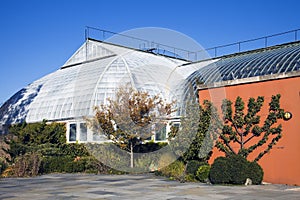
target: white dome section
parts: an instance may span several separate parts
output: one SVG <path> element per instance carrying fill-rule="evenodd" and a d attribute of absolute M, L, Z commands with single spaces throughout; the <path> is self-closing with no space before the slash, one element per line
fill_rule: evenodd
<path fill-rule="evenodd" d="M 30 90 L 32 86 L 41 85 L 38 93 L 28 107 L 28 112 L 26 115 L 26 122 L 35 122 L 44 119 L 56 121 L 80 118 L 84 116 L 90 116 L 94 114 L 94 106 L 104 103 L 108 97 L 113 97 L 117 88 L 121 85 L 129 83 L 135 88 L 139 90 L 145 90 L 153 94 L 161 94 L 164 98 L 168 100 L 176 98 L 175 89 L 178 84 L 186 78 L 180 74 L 176 74 L 175 69 L 180 65 L 184 64 L 184 61 L 170 58 L 146 52 L 92 40 L 87 40 L 64 65 L 61 69 L 38 80 L 31 84 L 27 89 Z"/>

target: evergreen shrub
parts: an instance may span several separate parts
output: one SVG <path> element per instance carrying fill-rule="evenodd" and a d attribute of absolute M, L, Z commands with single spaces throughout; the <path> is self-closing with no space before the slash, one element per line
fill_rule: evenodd
<path fill-rule="evenodd" d="M 250 162 L 248 166 L 248 174 L 252 181 L 252 185 L 253 184 L 257 185 L 262 183 L 264 173 L 263 170 L 260 165 L 256 162 Z"/>
<path fill-rule="evenodd" d="M 187 174 L 191 174 L 196 175 L 198 168 L 203 165 L 207 165 L 207 163 L 202 161 L 195 160 L 191 160 L 187 162 L 186 172 Z"/>
<path fill-rule="evenodd" d="M 173 179 L 180 180 L 182 180 L 184 177 L 185 164 L 181 161 L 177 160 L 176 161 L 165 167 L 160 170 L 162 175 L 169 177 Z"/>
<path fill-rule="evenodd" d="M 244 184 L 247 178 L 251 179 L 253 184 L 261 184 L 263 177 L 263 171 L 261 167 L 255 162 L 250 162 L 248 161 L 243 157 L 239 155 L 232 155 L 228 157 L 218 157 L 214 162 L 211 167 L 211 169 L 209 174 L 209 178 L 212 184 Z"/>
<path fill-rule="evenodd" d="M 204 182 L 204 183 L 208 182 L 208 180 L 210 169 L 211 167 L 208 165 L 203 165 L 199 167 L 196 173 L 196 177 L 200 182 Z"/>

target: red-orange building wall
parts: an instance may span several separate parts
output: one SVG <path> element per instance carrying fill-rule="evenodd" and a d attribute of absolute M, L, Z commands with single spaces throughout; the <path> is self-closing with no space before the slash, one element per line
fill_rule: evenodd
<path fill-rule="evenodd" d="M 250 97 L 264 96 L 265 98 L 264 106 L 261 112 L 258 114 L 262 116 L 261 122 L 262 120 L 263 122 L 268 112 L 268 104 L 271 100 L 271 96 L 277 94 L 281 94 L 280 104 L 283 109 L 292 113 L 293 117 L 288 121 L 279 120 L 283 127 L 283 136 L 270 152 L 260 159 L 259 163 L 264 170 L 264 182 L 283 184 L 296 185 L 300 185 L 300 77 L 292 77 L 288 78 L 257 82 L 220 87 L 220 88 L 207 89 L 199 90 L 199 100 L 201 104 L 205 98 L 213 101 L 216 107 L 220 109 L 221 102 L 225 94 L 227 98 L 234 102 L 237 96 L 240 96 L 245 102 L 245 106 L 247 106 L 247 102 Z M 215 158 L 225 155 L 217 150 L 219 149 L 213 148 L 213 155 L 210 161 L 211 164 Z M 253 159 L 256 153 L 248 158 L 249 160 Z"/>

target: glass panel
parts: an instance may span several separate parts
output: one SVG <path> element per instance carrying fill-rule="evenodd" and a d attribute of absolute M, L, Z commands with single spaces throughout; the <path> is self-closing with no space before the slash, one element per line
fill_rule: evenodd
<path fill-rule="evenodd" d="M 166 126 L 163 126 L 160 130 L 156 132 L 155 136 L 155 140 L 158 141 L 162 141 L 166 140 Z"/>
<path fill-rule="evenodd" d="M 71 141 L 69 142 L 76 141 L 76 124 L 70 124 L 69 137 L 69 141 Z"/>
<path fill-rule="evenodd" d="M 87 141 L 87 128 L 86 123 L 80 123 L 80 141 Z"/>

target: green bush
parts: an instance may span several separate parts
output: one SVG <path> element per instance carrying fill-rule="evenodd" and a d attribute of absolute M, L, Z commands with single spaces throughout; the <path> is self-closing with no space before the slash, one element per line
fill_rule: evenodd
<path fill-rule="evenodd" d="M 98 145 L 76 144 L 78 143 L 66 144 L 65 125 L 58 123 L 53 123 L 49 124 L 45 121 L 42 122 L 29 124 L 24 123 L 12 125 L 9 130 L 10 134 L 5 141 L 8 147 L 4 150 L 9 156 L 10 171 L 7 176 L 33 176 L 38 174 L 57 173 L 72 173 L 77 172 L 100 173 L 107 173 L 120 174 L 120 171 L 114 170 L 107 166 L 119 169 L 125 166 L 129 166 L 128 152 L 125 152 L 121 155 L 118 154 L 119 148 L 112 144 Z M 166 144 L 150 144 L 139 148 L 141 151 L 156 150 Z M 147 164 L 153 160 L 149 159 L 140 161 L 141 165 L 145 163 Z M 0 160 L 0 174 L 5 167 Z"/>
<path fill-rule="evenodd" d="M 80 160 L 76 161 L 74 160 L 70 162 L 67 162 L 65 165 L 65 169 L 64 169 L 66 173 L 72 173 L 85 172 L 86 168 L 85 167 L 85 162 L 84 160 Z"/>
<path fill-rule="evenodd" d="M 192 174 L 187 174 L 185 177 L 185 181 L 188 182 L 197 182 L 197 181 L 194 175 Z"/>
<path fill-rule="evenodd" d="M 80 157 L 84 156 L 88 156 L 89 154 L 89 153 L 86 147 L 85 148 L 85 144 L 69 143 L 70 144 L 66 144 L 68 143 L 61 145 L 60 149 L 62 153 L 71 157 L 75 157 L 80 156 Z"/>
<path fill-rule="evenodd" d="M 44 156 L 61 156 L 65 155 L 65 154 L 59 146 L 52 144 L 46 143 L 48 144 L 39 145 L 39 149 L 38 151 Z"/>
<path fill-rule="evenodd" d="M 261 184 L 262 182 L 264 173 L 263 170 L 260 165 L 256 162 L 250 162 L 248 166 L 248 175 L 251 179 L 253 184 Z"/>
<path fill-rule="evenodd" d="M 247 178 L 249 178 L 252 180 L 253 184 L 260 184 L 262 180 L 263 176 L 263 171 L 261 167 L 256 163 L 247 161 L 246 159 L 238 155 L 233 155 L 229 157 L 220 157 L 216 159 L 215 160 L 211 167 L 210 173 L 209 174 L 209 178 L 212 184 L 244 184 Z"/>
<path fill-rule="evenodd" d="M 90 173 L 106 173 L 104 174 L 110 173 L 114 173 L 114 171 L 110 168 L 104 165 L 93 157 L 91 156 L 78 157 L 62 156 L 48 156 L 43 158 L 41 166 L 39 173 L 41 174 L 54 173 L 77 173 L 81 172 Z"/>
<path fill-rule="evenodd" d="M 206 182 L 204 183 L 208 182 L 208 180 L 210 169 L 211 167 L 208 165 L 203 165 L 199 167 L 196 173 L 196 178 L 201 182 Z"/>
<path fill-rule="evenodd" d="M 229 168 L 228 164 L 227 163 L 227 158 L 225 157 L 217 157 L 211 167 L 209 175 L 209 180 L 210 178 L 211 183 L 216 184 L 216 183 L 220 184 L 225 183 L 229 183 L 231 179 L 228 168 Z"/>
<path fill-rule="evenodd" d="M 53 123 L 49 124 L 45 121 L 42 122 L 29 124 L 25 123 L 13 125 L 9 128 L 10 134 L 10 139 L 6 138 L 5 142 L 9 147 L 4 151 L 9 155 L 12 168 L 12 176 L 33 176 L 39 174 L 58 172 L 63 172 L 72 173 L 74 172 L 97 171 L 107 170 L 104 166 L 96 163 L 95 159 L 85 159 L 85 157 L 89 157 L 90 154 L 85 145 L 76 143 L 66 144 L 65 128 L 65 124 Z"/>
<path fill-rule="evenodd" d="M 186 172 L 187 174 L 191 174 L 196 175 L 196 173 L 199 167 L 203 165 L 207 165 L 207 163 L 202 161 L 195 160 L 191 160 L 187 162 Z"/>
<path fill-rule="evenodd" d="M 27 153 L 36 152 L 43 154 L 43 149 L 55 147 L 59 148 L 66 143 L 65 131 L 66 132 L 64 124 L 54 123 L 49 124 L 45 121 L 38 123 L 32 123 L 30 124 L 24 123 L 12 125 L 9 129 L 9 140 L 8 138 L 4 141 L 9 147 L 5 151 L 9 156 L 11 158 L 10 163 L 14 163 L 15 158 Z"/>
<path fill-rule="evenodd" d="M 53 173 L 57 172 L 60 173 L 65 172 L 66 166 L 69 164 L 67 163 L 73 162 L 74 159 L 68 156 L 47 156 L 43 158 L 40 171 L 41 174 Z"/>
<path fill-rule="evenodd" d="M 232 175 L 231 178 L 231 184 L 244 184 L 247 178 L 250 178 L 247 173 L 249 162 L 244 158 L 240 156 L 232 155 L 234 156 L 230 156 L 227 163 L 229 164 L 229 165 L 228 169 L 230 174 Z"/>
<path fill-rule="evenodd" d="M 98 173 L 108 173 L 112 170 L 103 164 L 94 157 L 89 155 L 89 153 L 85 145 L 81 144 L 71 143 L 73 144 L 63 144 L 57 148 L 56 147 L 44 149 L 44 158 L 42 162 L 42 168 L 40 171 L 41 174 L 52 173 L 58 172 L 59 173 L 75 173 L 79 172 Z M 99 155 L 104 155 L 103 153 Z"/>
<path fill-rule="evenodd" d="M 90 156 L 85 156 L 80 159 L 80 161 L 84 163 L 84 169 L 85 167 L 84 172 L 87 173 L 92 173 L 96 174 L 101 172 L 102 173 L 109 171 L 107 169 L 105 170 L 102 168 L 104 167 L 103 164 L 96 160 L 94 157 Z"/>
<path fill-rule="evenodd" d="M 165 167 L 161 169 L 161 174 L 165 176 L 169 177 L 173 179 L 180 180 L 182 180 L 184 177 L 185 164 L 181 161 L 177 160 L 176 161 Z"/>

